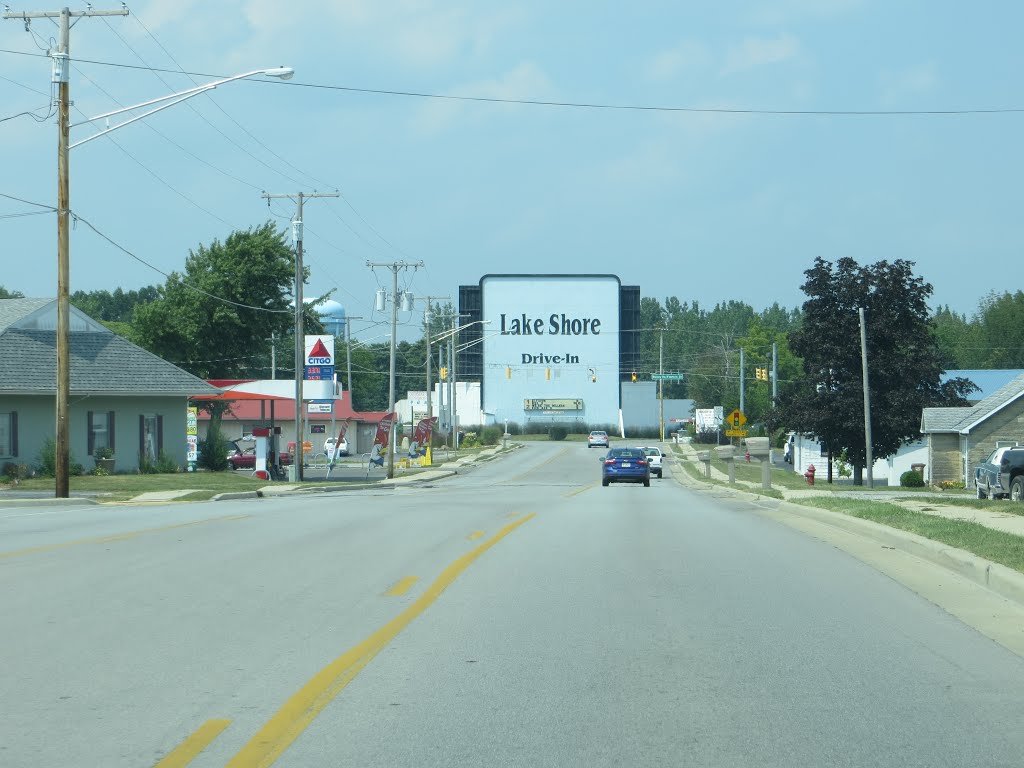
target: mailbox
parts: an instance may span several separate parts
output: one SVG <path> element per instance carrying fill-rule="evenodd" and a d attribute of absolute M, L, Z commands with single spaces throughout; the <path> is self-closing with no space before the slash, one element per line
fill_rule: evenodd
<path fill-rule="evenodd" d="M 768 437 L 750 437 L 745 440 L 747 450 L 751 456 L 761 458 L 768 458 L 770 447 Z"/>
<path fill-rule="evenodd" d="M 714 449 L 716 455 L 719 459 L 726 460 L 733 459 L 735 456 L 735 448 L 731 445 L 721 445 L 723 446 L 718 446 Z"/>

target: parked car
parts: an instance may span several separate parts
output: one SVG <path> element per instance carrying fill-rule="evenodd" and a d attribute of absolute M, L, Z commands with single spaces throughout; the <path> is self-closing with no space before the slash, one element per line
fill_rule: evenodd
<path fill-rule="evenodd" d="M 610 447 L 609 438 L 606 432 L 602 431 L 592 431 L 588 436 L 588 448 L 595 447 Z"/>
<path fill-rule="evenodd" d="M 977 498 L 1002 498 L 1007 496 L 1016 501 L 1024 500 L 1024 446 L 998 447 L 990 456 L 987 461 L 976 467 L 974 480 L 976 488 Z"/>
<path fill-rule="evenodd" d="M 244 448 L 233 442 L 227 460 L 231 470 L 247 469 L 251 470 L 256 468 L 256 454 L 255 447 Z M 291 456 L 286 452 L 279 452 L 279 466 L 286 466 L 291 464 Z"/>
<path fill-rule="evenodd" d="M 329 437 L 324 441 L 323 451 L 327 456 L 328 460 L 330 460 L 334 457 L 335 449 L 337 442 L 337 438 L 333 437 Z M 349 446 L 347 438 L 342 438 L 340 445 L 337 452 L 337 456 L 349 456 Z"/>
<path fill-rule="evenodd" d="M 647 458 L 651 474 L 656 475 L 660 480 L 663 476 L 663 454 L 660 448 L 651 446 L 642 448 Z"/>
<path fill-rule="evenodd" d="M 613 482 L 627 482 L 642 483 L 646 487 L 650 487 L 650 470 L 649 463 L 643 449 L 639 448 L 617 448 L 609 450 L 606 456 L 602 458 L 602 486 L 606 487 Z"/>

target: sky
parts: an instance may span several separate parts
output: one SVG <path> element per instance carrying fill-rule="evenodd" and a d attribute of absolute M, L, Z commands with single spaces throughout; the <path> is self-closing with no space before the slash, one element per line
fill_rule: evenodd
<path fill-rule="evenodd" d="M 802 305 L 801 283 L 814 258 L 907 259 L 934 289 L 930 303 L 971 316 L 988 291 L 1016 291 L 1024 285 L 1024 216 L 1019 214 L 1024 98 L 1021 94 L 1023 3 L 940 0 L 756 0 L 716 3 L 369 0 L 164 2 L 129 3 L 130 16 L 80 19 L 71 30 L 71 91 L 76 121 L 218 79 L 270 67 L 293 66 L 296 76 L 287 83 L 260 77 L 236 81 L 70 150 L 71 210 L 110 240 L 79 222 L 71 233 L 71 290 L 131 289 L 164 283 L 164 273 L 183 269 L 189 250 L 270 220 L 287 229 L 296 204 L 260 195 L 339 191 L 341 197 L 314 199 L 305 204 L 306 296 L 328 293 L 346 308 L 357 338 L 383 332 L 390 315 L 374 311 L 374 294 L 392 275 L 366 262 L 424 262 L 400 273 L 400 288 L 421 296 L 458 298 L 458 287 L 489 273 L 612 273 L 659 301 L 671 296 L 707 307 L 735 298 L 755 307 Z M 29 202 L 0 198 L 0 285 L 33 297 L 56 295 L 56 218 L 44 206 L 56 205 L 57 122 L 48 112 L 53 22 L 0 19 L 0 192 Z M 11 1 L 11 11 L 57 11 L 61 5 Z M 405 336 L 420 328 L 418 309 L 401 315 Z M 72 142 L 90 136 L 90 126 L 72 127 Z M 596 106 L 556 106 L 509 101 L 558 102 Z"/>

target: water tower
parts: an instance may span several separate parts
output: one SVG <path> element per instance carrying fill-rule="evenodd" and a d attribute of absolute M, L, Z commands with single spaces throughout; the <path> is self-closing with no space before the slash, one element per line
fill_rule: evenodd
<path fill-rule="evenodd" d="M 321 304 L 317 309 L 326 332 L 338 337 L 343 337 L 345 333 L 346 315 L 345 309 L 339 302 L 329 299 Z"/>

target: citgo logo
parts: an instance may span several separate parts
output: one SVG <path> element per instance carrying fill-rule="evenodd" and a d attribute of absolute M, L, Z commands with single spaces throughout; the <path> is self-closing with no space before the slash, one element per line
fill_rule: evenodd
<path fill-rule="evenodd" d="M 332 365 L 332 359 L 322 339 L 318 339 L 307 357 L 307 365 Z"/>

